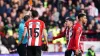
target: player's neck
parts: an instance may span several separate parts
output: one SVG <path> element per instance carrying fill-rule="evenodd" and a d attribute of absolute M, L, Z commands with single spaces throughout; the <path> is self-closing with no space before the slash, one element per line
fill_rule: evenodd
<path fill-rule="evenodd" d="M 80 21 L 78 22 L 82 25 L 84 24 Z"/>
<path fill-rule="evenodd" d="M 67 27 L 70 29 L 72 26 Z"/>
<path fill-rule="evenodd" d="M 34 17 L 34 19 L 38 19 L 38 17 Z"/>

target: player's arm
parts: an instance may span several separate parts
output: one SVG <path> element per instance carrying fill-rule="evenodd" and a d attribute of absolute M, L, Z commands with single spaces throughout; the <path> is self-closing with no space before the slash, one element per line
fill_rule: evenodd
<path fill-rule="evenodd" d="M 80 39 L 82 32 L 81 34 L 81 30 L 82 29 L 79 28 L 75 29 L 75 48 L 76 54 L 78 54 L 79 46 L 79 39 L 80 41 L 79 37 Z"/>
<path fill-rule="evenodd" d="M 46 43 L 48 47 L 48 43 L 47 34 L 45 29 L 43 29 L 43 33 L 44 39 L 46 42 Z"/>
<path fill-rule="evenodd" d="M 27 28 L 25 27 L 24 26 L 24 30 L 21 41 L 18 43 L 21 44 L 23 40 L 26 35 L 27 31 Z"/>
<path fill-rule="evenodd" d="M 59 34 L 58 35 L 57 37 L 53 37 L 53 40 L 63 37 L 65 35 L 66 29 L 64 31 Z"/>

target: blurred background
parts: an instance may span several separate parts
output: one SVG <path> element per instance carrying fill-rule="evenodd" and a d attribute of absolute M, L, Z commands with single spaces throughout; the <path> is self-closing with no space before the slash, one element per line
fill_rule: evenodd
<path fill-rule="evenodd" d="M 57 55 L 64 56 L 64 53 L 66 49 L 67 43 L 66 45 L 66 40 L 68 40 L 64 37 L 60 38 L 61 39 L 53 40 L 52 42 L 52 38 L 57 36 L 60 32 L 64 31 L 65 27 L 66 27 L 65 20 L 68 17 L 72 18 L 72 19 L 74 22 L 74 24 L 77 20 L 77 16 L 79 13 L 83 13 L 87 15 L 87 17 L 88 21 L 86 25 L 84 25 L 83 29 L 83 33 L 85 33 L 85 34 L 81 36 L 81 41 L 80 43 L 82 47 L 83 51 L 83 55 L 85 55 L 85 54 L 92 45 L 94 49 L 94 50 L 96 53 L 96 55 L 99 55 L 100 49 L 100 5 L 99 7 L 100 3 L 100 0 L 32 0 L 31 4 L 29 1 L 30 0 L 0 0 L 0 54 L 4 54 L 0 56 L 3 56 L 7 54 L 14 56 L 18 56 L 17 51 L 18 35 L 18 30 L 19 32 L 18 28 L 21 20 L 25 15 L 26 14 L 28 13 L 29 9 L 29 2 L 32 6 L 31 8 L 38 11 L 40 17 L 39 19 L 45 22 L 46 28 L 46 32 L 47 30 L 48 36 L 49 46 L 48 53 L 46 52 L 45 51 L 44 56 Z"/>

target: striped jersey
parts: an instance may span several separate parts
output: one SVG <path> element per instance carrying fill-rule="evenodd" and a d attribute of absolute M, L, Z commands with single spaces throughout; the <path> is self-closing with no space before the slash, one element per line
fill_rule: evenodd
<path fill-rule="evenodd" d="M 45 27 L 45 23 L 43 21 L 36 19 L 31 19 L 33 20 L 28 20 L 25 24 L 26 29 L 27 27 L 28 35 L 28 46 L 41 46 L 42 44 L 42 40 L 43 30 Z"/>
<path fill-rule="evenodd" d="M 78 22 L 73 26 L 72 33 L 72 34 L 68 43 L 67 49 L 70 50 L 75 50 L 79 49 L 80 38 L 82 34 L 82 25 Z"/>

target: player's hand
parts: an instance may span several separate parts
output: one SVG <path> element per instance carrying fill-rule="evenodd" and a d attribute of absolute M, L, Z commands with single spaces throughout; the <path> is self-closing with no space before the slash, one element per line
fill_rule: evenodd
<path fill-rule="evenodd" d="M 75 50 L 75 55 L 77 56 L 79 54 L 79 50 L 77 50 L 79 49 Z"/>
<path fill-rule="evenodd" d="M 47 44 L 42 44 L 42 51 L 48 51 L 48 47 Z"/>
<path fill-rule="evenodd" d="M 18 44 L 18 47 L 21 43 L 20 41 Z"/>
<path fill-rule="evenodd" d="M 53 37 L 53 40 L 57 39 L 55 38 L 57 37 Z"/>
<path fill-rule="evenodd" d="M 48 43 L 45 44 L 48 46 Z"/>
<path fill-rule="evenodd" d="M 78 55 L 79 54 L 79 50 L 77 50 L 79 49 L 75 50 L 75 54 Z"/>

